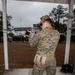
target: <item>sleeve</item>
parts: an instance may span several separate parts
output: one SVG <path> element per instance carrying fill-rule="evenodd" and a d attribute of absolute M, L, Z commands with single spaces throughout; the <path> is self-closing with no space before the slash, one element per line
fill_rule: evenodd
<path fill-rule="evenodd" d="M 49 51 L 52 53 L 54 53 L 57 47 L 60 37 L 60 34 L 57 30 L 52 38 L 51 37 L 50 47 L 52 47 L 54 48 Z"/>
<path fill-rule="evenodd" d="M 53 39 L 52 37 L 53 41 L 53 42 L 55 46 L 58 44 L 60 38 L 60 34 L 57 30 Z"/>
<path fill-rule="evenodd" d="M 37 45 L 39 41 L 39 35 L 40 37 L 39 33 L 35 34 L 36 33 L 31 32 L 29 36 L 29 43 L 31 47 L 33 47 L 37 46 Z"/>

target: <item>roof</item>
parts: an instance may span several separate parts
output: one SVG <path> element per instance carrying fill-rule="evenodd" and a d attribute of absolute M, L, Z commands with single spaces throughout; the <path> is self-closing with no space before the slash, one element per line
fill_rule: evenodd
<path fill-rule="evenodd" d="M 54 3 L 58 3 L 67 4 L 71 1 L 67 0 L 16 0 L 19 1 L 30 1 L 39 2 L 43 2 Z"/>

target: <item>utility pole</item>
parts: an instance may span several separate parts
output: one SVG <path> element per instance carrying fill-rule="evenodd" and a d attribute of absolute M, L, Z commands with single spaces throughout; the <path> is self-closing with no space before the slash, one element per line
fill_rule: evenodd
<path fill-rule="evenodd" d="M 20 16 L 20 28 L 21 26 L 22 20 Z M 22 36 L 20 32 L 20 36 L 21 40 L 20 40 L 22 43 Z"/>

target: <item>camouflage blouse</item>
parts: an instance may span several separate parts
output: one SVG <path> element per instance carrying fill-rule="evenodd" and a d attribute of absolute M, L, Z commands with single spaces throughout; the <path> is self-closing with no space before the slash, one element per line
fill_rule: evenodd
<path fill-rule="evenodd" d="M 31 38 L 32 34 L 33 33 L 30 33 L 29 38 L 29 42 L 32 47 L 37 46 L 37 52 L 35 53 L 41 53 L 39 52 L 45 53 L 49 53 L 47 52 L 54 53 L 55 55 L 55 51 L 60 37 L 60 35 L 58 31 L 53 29 L 50 25 L 49 27 L 48 27 L 36 34 L 32 37 Z M 45 33 L 49 30 L 51 31 L 46 35 L 43 37 L 41 37 L 45 34 L 47 34 Z"/>

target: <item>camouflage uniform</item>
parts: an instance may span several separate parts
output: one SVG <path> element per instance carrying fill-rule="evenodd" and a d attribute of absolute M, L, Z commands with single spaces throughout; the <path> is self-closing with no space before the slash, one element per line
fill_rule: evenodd
<path fill-rule="evenodd" d="M 46 27 L 43 31 L 42 29 L 39 33 L 35 34 L 32 38 L 32 33 L 30 33 L 29 38 L 29 42 L 32 47 L 37 46 L 37 50 L 36 54 L 42 53 L 45 54 L 49 52 L 50 53 L 54 54 L 55 56 L 55 51 L 59 40 L 60 36 L 58 31 L 53 29 L 52 26 L 48 26 L 50 27 Z M 38 67 L 35 63 L 34 65 L 32 73 L 32 75 L 42 75 L 45 70 L 46 72 L 46 74 L 49 75 L 55 75 L 56 71 L 56 59 L 54 55 L 54 59 L 50 60 L 51 61 L 47 61 L 44 63 L 46 64 L 41 67 Z M 44 33 L 45 35 L 48 30 L 50 30 L 50 33 L 45 36 L 42 38 L 41 38 Z M 43 40 L 43 44 L 42 42 Z"/>

